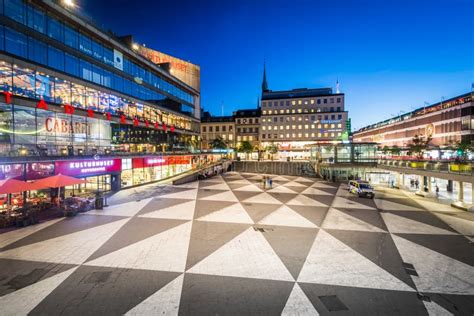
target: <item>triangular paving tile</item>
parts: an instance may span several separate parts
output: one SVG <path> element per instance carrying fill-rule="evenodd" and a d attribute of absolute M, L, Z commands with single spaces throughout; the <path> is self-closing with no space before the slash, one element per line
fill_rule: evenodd
<path fill-rule="evenodd" d="M 446 311 L 446 312 L 437 308 L 432 305 L 430 307 L 426 307 L 429 312 L 434 312 L 430 315 L 472 315 L 474 310 L 474 295 L 463 295 L 445 294 L 441 294 L 429 293 L 428 295 L 431 301 L 435 303 Z M 441 313 L 436 314 L 436 311 L 438 311 Z M 426 301 L 424 305 L 426 306 Z"/>
<path fill-rule="evenodd" d="M 339 208 L 361 209 L 372 210 L 376 210 L 376 208 L 365 205 L 343 197 L 335 196 L 332 206 L 332 207 Z"/>
<path fill-rule="evenodd" d="M 81 214 L 73 218 L 73 220 L 67 219 L 55 222 L 55 225 L 48 225 L 43 228 L 20 239 L 15 242 L 9 244 L 2 249 L 3 251 L 28 245 L 59 237 L 97 227 L 129 218 L 114 216 L 98 216 Z M 0 240 L 3 240 L 3 234 L 1 236 Z"/>
<path fill-rule="evenodd" d="M 471 265 L 468 265 L 451 258 L 422 246 L 416 244 L 404 238 L 395 235 L 391 235 L 404 261 L 413 265 L 419 276 L 413 278 L 418 290 L 422 292 L 453 294 L 474 295 L 474 270 Z"/>
<path fill-rule="evenodd" d="M 199 200 L 203 198 L 221 193 L 225 192 L 229 192 L 229 190 L 220 190 L 210 189 L 204 188 L 206 189 L 200 189 L 198 190 L 197 199 L 199 199 Z"/>
<path fill-rule="evenodd" d="M 283 185 L 283 186 L 288 187 L 302 187 L 306 188 L 309 184 L 303 184 L 293 181 L 289 181 L 291 182 L 288 182 L 284 184 Z"/>
<path fill-rule="evenodd" d="M 329 183 L 321 182 L 316 182 L 310 187 L 316 188 L 320 188 L 333 189 L 333 190 L 337 188 L 336 186 L 328 184 Z"/>
<path fill-rule="evenodd" d="M 299 192 L 297 192 L 292 190 L 291 189 L 284 186 L 279 186 L 266 191 L 269 193 L 290 193 L 294 194 Z"/>
<path fill-rule="evenodd" d="M 113 267 L 131 269 L 154 270 L 178 272 L 184 272 L 191 230 L 192 222 L 185 222 L 185 223 L 123 248 L 93 260 L 86 263 L 87 265 Z"/>
<path fill-rule="evenodd" d="M 290 180 L 282 176 L 277 176 L 273 178 L 272 177 L 273 181 L 276 181 L 289 182 Z"/>
<path fill-rule="evenodd" d="M 287 205 L 303 205 L 308 206 L 323 207 L 328 206 L 324 204 L 301 194 L 296 197 L 288 202 L 287 201 Z"/>
<path fill-rule="evenodd" d="M 295 192 L 300 193 L 304 191 L 305 189 L 306 191 L 306 187 L 301 187 L 287 186 L 287 188 L 288 188 Z"/>
<path fill-rule="evenodd" d="M 224 182 L 216 184 L 214 183 L 213 183 L 209 185 L 204 185 L 199 187 L 200 189 L 221 190 L 230 190 L 230 187 Z"/>
<path fill-rule="evenodd" d="M 369 224 L 378 228 L 383 231 L 388 231 L 386 226 L 379 212 L 375 212 L 371 210 L 355 209 L 351 209 L 345 208 L 347 209 L 341 209 L 339 210 L 347 215 L 348 215 L 358 219 Z"/>
<path fill-rule="evenodd" d="M 227 276 L 273 280 L 294 281 L 291 275 L 272 248 L 265 239 L 260 232 L 256 231 L 252 228 L 248 229 L 233 239 L 187 271 L 187 272 L 192 273 Z M 239 262 L 238 269 L 236 269 L 235 262 Z"/>
<path fill-rule="evenodd" d="M 247 184 L 249 185 L 245 185 L 236 189 L 233 190 L 235 191 L 239 191 L 256 192 L 263 192 L 263 190 L 257 186 L 253 184 Z"/>
<path fill-rule="evenodd" d="M 428 302 L 429 301 L 425 301 L 423 302 L 429 315 L 433 315 L 440 316 L 444 315 L 448 316 L 449 315 L 454 315 L 439 305 L 432 301 Z"/>
<path fill-rule="evenodd" d="M 200 181 L 194 181 L 192 182 L 186 183 L 184 184 L 176 185 L 174 186 L 178 188 L 191 189 L 197 189 L 199 186 Z"/>
<path fill-rule="evenodd" d="M 93 210 L 86 213 L 89 215 L 101 215 L 116 216 L 131 217 L 135 215 L 152 200 L 152 198 L 148 198 L 135 202 L 137 201 L 114 205 L 110 206 L 102 210 Z"/>
<path fill-rule="evenodd" d="M 227 185 L 235 192 L 236 189 L 243 187 L 249 186 L 249 184 L 238 184 L 228 183 Z"/>
<path fill-rule="evenodd" d="M 316 226 L 321 227 L 321 226 L 326 215 L 329 209 L 329 207 L 318 207 L 299 205 L 290 205 L 289 207 L 316 225 Z"/>
<path fill-rule="evenodd" d="M 27 315 L 44 299 L 56 288 L 74 272 L 78 268 L 73 268 L 28 286 L 4 296 L 0 297 L 0 309 L 2 315 Z"/>
<path fill-rule="evenodd" d="M 250 216 L 254 222 L 258 222 L 269 214 L 277 209 L 282 205 L 280 204 L 271 204 L 253 203 L 249 203 L 241 202 L 242 205 Z"/>
<path fill-rule="evenodd" d="M 195 221 L 193 224 L 190 243 L 187 257 L 186 268 L 187 270 L 222 246 L 251 226 L 250 225 L 229 223 L 220 223 L 199 221 Z"/>
<path fill-rule="evenodd" d="M 324 284 L 315 284 L 299 283 L 301 288 L 318 311 L 322 314 L 328 315 L 332 314 L 341 315 L 426 315 L 426 310 L 421 300 L 417 297 L 417 293 L 413 292 L 375 289 L 356 287 L 336 286 Z M 323 304 L 323 299 L 327 299 L 326 304 Z"/>
<path fill-rule="evenodd" d="M 81 264 L 121 228 L 130 218 L 115 221 L 111 223 L 69 234 L 16 248 L 1 252 L 0 258 L 49 262 L 68 264 Z"/>
<path fill-rule="evenodd" d="M 184 277 L 184 274 L 181 274 L 175 279 L 153 294 L 125 314 L 127 316 L 138 315 L 136 316 L 147 315 L 178 315 L 179 308 Z"/>
<path fill-rule="evenodd" d="M 286 203 L 298 196 L 298 194 L 296 193 L 281 193 L 269 192 L 270 195 L 282 203 Z"/>
<path fill-rule="evenodd" d="M 190 199 L 194 199 L 197 197 L 198 189 L 191 189 L 189 190 L 178 192 L 161 195 L 160 198 L 166 198 L 181 199 L 185 199 L 189 200 Z"/>
<path fill-rule="evenodd" d="M 457 235 L 439 235 L 417 234 L 396 234 L 410 241 L 451 258 L 469 265 L 473 265 L 474 261 L 474 252 L 472 243 L 463 236 Z"/>
<path fill-rule="evenodd" d="M 287 302 L 283 311 L 281 315 L 283 316 L 306 315 L 319 315 L 319 314 L 314 307 L 311 302 L 304 293 L 298 284 L 299 283 L 295 283 L 294 287 Z"/>
<path fill-rule="evenodd" d="M 258 224 L 266 225 L 287 226 L 295 227 L 312 228 L 317 228 L 317 226 L 287 206 L 283 205 L 275 211 L 271 213 L 261 220 Z"/>
<path fill-rule="evenodd" d="M 385 199 L 379 199 L 375 198 L 374 201 L 378 209 L 384 210 L 387 211 L 424 211 L 423 209 L 417 208 L 399 203 L 392 202 Z"/>
<path fill-rule="evenodd" d="M 402 264 L 403 260 L 402 260 L 394 242 L 393 241 L 390 234 L 357 231 L 327 230 L 330 234 L 382 268 L 404 282 L 411 287 L 415 288 L 415 285 Z"/>
<path fill-rule="evenodd" d="M 200 218 L 197 220 L 202 221 L 220 222 L 235 223 L 252 224 L 254 223 L 240 203 L 236 203 L 229 206 L 219 211 L 214 212 Z"/>
<path fill-rule="evenodd" d="M 280 315 L 293 287 L 294 282 L 290 282 L 256 279 L 230 277 L 194 274 L 186 273 L 185 275 L 179 311 L 181 315 L 262 315 Z"/>
<path fill-rule="evenodd" d="M 412 291 L 413 289 L 357 252 L 323 230 L 320 230 L 298 278 L 298 282 L 303 282 L 346 286 L 404 291 Z"/>
<path fill-rule="evenodd" d="M 393 214 L 409 219 L 420 222 L 442 229 L 456 233 L 456 231 L 454 230 L 448 225 L 443 221 L 439 219 L 440 218 L 430 212 L 406 211 L 391 211 L 387 213 Z"/>
<path fill-rule="evenodd" d="M 128 246 L 175 227 L 186 222 L 181 220 L 169 220 L 153 219 L 137 217 L 133 218 L 123 226 L 108 240 L 86 260 L 90 261 L 108 254 Z"/>
<path fill-rule="evenodd" d="M 252 203 L 271 204 L 280 204 L 282 203 L 267 193 L 265 192 L 258 195 L 252 197 L 243 201 L 245 203 Z"/>
<path fill-rule="evenodd" d="M 260 192 L 242 191 L 236 191 L 234 190 L 233 192 L 235 196 L 236 196 L 239 201 L 243 201 L 259 194 L 260 194 Z"/>
<path fill-rule="evenodd" d="M 393 202 L 398 204 L 402 204 L 407 206 L 412 207 L 419 209 L 423 209 L 422 205 L 420 204 L 412 198 L 410 197 L 405 196 L 397 197 L 393 197 L 393 195 L 383 198 L 389 202 Z M 437 203 L 436 202 L 437 206 L 441 206 Z M 422 200 L 417 200 L 420 201 L 424 201 Z"/>
<path fill-rule="evenodd" d="M 304 194 L 319 195 L 330 195 L 332 196 L 334 194 L 331 194 L 325 191 L 312 187 L 309 187 L 300 193 Z"/>
<path fill-rule="evenodd" d="M 161 209 L 141 215 L 140 217 L 153 218 L 175 219 L 184 220 L 192 220 L 194 215 L 194 211 L 196 202 L 195 200 L 191 200 L 183 203 L 178 204 Z"/>
<path fill-rule="evenodd" d="M 48 227 L 64 220 L 66 218 L 60 218 L 58 219 L 50 220 L 31 226 L 7 232 L 1 234 L 0 243 L 0 250 L 5 247 L 39 231 Z"/>
<path fill-rule="evenodd" d="M 329 212 L 327 214 L 322 226 L 324 228 L 330 229 L 347 230 L 359 231 L 378 232 L 386 232 L 379 228 L 359 219 L 349 215 L 334 208 L 330 208 Z"/>
<path fill-rule="evenodd" d="M 220 201 L 214 201 L 198 200 L 197 199 L 195 208 L 194 219 L 196 219 L 202 217 L 213 212 L 221 210 L 235 203 L 236 202 Z"/>
<path fill-rule="evenodd" d="M 435 215 L 449 225 L 451 228 L 464 235 L 467 235 L 474 236 L 474 222 L 454 215 L 449 215 L 445 214 L 435 213 Z"/>
<path fill-rule="evenodd" d="M 311 184 L 315 182 L 316 181 L 307 178 L 301 177 L 299 177 L 294 180 L 294 181 L 298 182 L 302 182 L 311 183 Z"/>
<path fill-rule="evenodd" d="M 148 271 L 128 269 L 113 269 L 105 267 L 81 266 L 63 282 L 46 298 L 32 310 L 31 315 L 107 315 L 111 314 L 122 315 L 156 292 L 177 277 L 178 273 L 159 271 Z"/>
<path fill-rule="evenodd" d="M 238 179 L 232 180 L 226 179 L 227 183 L 230 184 L 251 184 L 251 182 L 247 180 L 242 178 L 243 179 Z"/>
<path fill-rule="evenodd" d="M 314 200 L 315 200 L 328 206 L 332 204 L 334 199 L 334 195 L 322 195 L 306 194 L 302 193 L 302 195 L 303 195 Z"/>
<path fill-rule="evenodd" d="M 277 229 L 264 231 L 266 232 L 262 234 L 269 243 L 295 279 L 297 279 L 303 265 L 315 239 L 318 229 L 286 227 L 278 227 Z"/>
<path fill-rule="evenodd" d="M 200 198 L 200 200 L 213 201 L 223 201 L 234 202 L 238 202 L 238 200 L 234 194 L 233 195 L 232 191 L 227 191 L 216 194 Z"/>
<path fill-rule="evenodd" d="M 146 206 L 141 209 L 137 214 L 139 216 L 147 214 L 151 212 L 154 212 L 158 210 L 167 208 L 188 202 L 195 201 L 191 199 L 184 199 L 168 198 L 164 198 L 158 197 L 160 198 L 155 198 L 149 202 Z"/>
<path fill-rule="evenodd" d="M 433 226 L 420 222 L 400 216 L 390 213 L 381 213 L 382 217 L 389 231 L 393 233 L 422 234 L 438 234 L 451 235 L 456 233 Z"/>

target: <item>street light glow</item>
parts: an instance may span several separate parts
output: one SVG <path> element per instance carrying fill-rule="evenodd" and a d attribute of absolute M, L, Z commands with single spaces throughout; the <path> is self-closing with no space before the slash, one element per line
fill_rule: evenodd
<path fill-rule="evenodd" d="M 64 5 L 68 7 L 74 7 L 75 5 L 73 0 L 63 0 Z"/>

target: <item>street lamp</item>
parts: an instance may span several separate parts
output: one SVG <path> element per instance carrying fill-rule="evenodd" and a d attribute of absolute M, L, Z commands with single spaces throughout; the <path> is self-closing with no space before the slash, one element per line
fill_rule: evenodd
<path fill-rule="evenodd" d="M 67 7 L 73 8 L 75 5 L 73 0 L 63 0 L 63 4 Z"/>

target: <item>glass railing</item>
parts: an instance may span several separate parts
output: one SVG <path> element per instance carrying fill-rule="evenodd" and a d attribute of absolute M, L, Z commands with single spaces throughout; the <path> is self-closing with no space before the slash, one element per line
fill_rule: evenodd
<path fill-rule="evenodd" d="M 400 168 L 416 170 L 422 170 L 426 171 L 447 173 L 467 175 L 474 175 L 474 162 L 470 161 L 441 161 L 419 160 L 399 160 L 383 159 L 379 159 L 377 162 L 378 165 L 396 168 Z"/>

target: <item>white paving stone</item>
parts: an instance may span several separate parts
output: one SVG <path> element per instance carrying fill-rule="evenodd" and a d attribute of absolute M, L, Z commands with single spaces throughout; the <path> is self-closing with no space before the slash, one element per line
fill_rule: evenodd
<path fill-rule="evenodd" d="M 56 219 L 48 221 L 38 224 L 15 230 L 1 234 L 0 235 L 0 248 L 2 248 L 28 236 L 45 228 L 64 220 L 64 218 L 59 218 L 61 219 Z"/>
<path fill-rule="evenodd" d="M 188 200 L 191 199 L 196 199 L 198 190 L 196 189 L 192 189 L 190 190 L 189 190 L 162 195 L 159 197 L 165 198 L 184 199 Z"/>
<path fill-rule="evenodd" d="M 139 216 L 139 217 L 152 218 L 177 219 L 182 220 L 191 220 L 193 219 L 196 201 L 192 200 L 190 201 L 168 207 L 147 213 Z"/>
<path fill-rule="evenodd" d="M 261 220 L 259 224 L 265 225 L 288 226 L 297 227 L 314 228 L 318 227 L 312 223 L 302 216 L 285 205 L 283 205 L 275 211 L 271 213 Z"/>
<path fill-rule="evenodd" d="M 263 193 L 262 193 L 247 199 L 242 202 L 249 203 L 255 203 L 274 204 L 283 204 L 269 194 L 265 192 Z"/>
<path fill-rule="evenodd" d="M 385 231 L 375 226 L 365 222 L 355 217 L 349 215 L 345 213 L 334 208 L 330 208 L 323 222 L 322 227 L 327 229 L 350 230 L 358 231 L 379 232 L 385 232 Z"/>
<path fill-rule="evenodd" d="M 401 291 L 414 291 L 413 289 L 374 263 L 323 230 L 320 230 L 306 260 L 298 278 L 298 282 L 302 282 L 366 288 L 396 290 Z"/>
<path fill-rule="evenodd" d="M 423 234 L 432 234 L 451 235 L 455 235 L 455 233 L 447 230 L 430 225 L 400 216 L 390 213 L 381 213 L 385 223 L 389 231 L 393 233 L 400 233 Z"/>
<path fill-rule="evenodd" d="M 294 287 L 282 312 L 281 316 L 288 316 L 309 315 L 319 315 L 319 314 L 305 294 L 298 284 L 299 283 L 295 283 Z"/>
<path fill-rule="evenodd" d="M 232 191 L 226 191 L 212 195 L 200 198 L 200 200 L 219 201 L 234 202 L 238 202 L 238 200 L 236 196 L 234 195 Z"/>
<path fill-rule="evenodd" d="M 229 206 L 219 211 L 213 212 L 198 219 L 200 221 L 220 222 L 235 223 L 253 224 L 254 223 L 248 214 L 239 202 L 234 204 Z"/>
<path fill-rule="evenodd" d="M 333 201 L 333 202 L 332 206 L 336 208 L 344 208 L 357 209 L 372 210 L 376 210 L 376 208 L 371 207 L 342 197 L 338 196 L 337 195 Z"/>
<path fill-rule="evenodd" d="M 88 265 L 135 269 L 154 270 L 180 272 L 184 272 L 189 244 L 192 222 L 187 222 L 148 238 L 108 254 L 86 263 Z"/>
<path fill-rule="evenodd" d="M 327 205 L 317 201 L 304 195 L 300 194 L 285 204 L 290 205 L 301 205 L 308 206 L 323 207 L 327 207 Z"/>
<path fill-rule="evenodd" d="M 152 198 L 148 198 L 139 201 L 129 202 L 111 206 L 107 207 L 102 210 L 92 210 L 86 213 L 92 215 L 96 215 L 119 216 L 132 217 L 135 215 L 145 206 L 152 200 Z"/>
<path fill-rule="evenodd" d="M 278 256 L 259 231 L 255 231 L 252 227 L 245 231 L 230 241 L 187 271 L 191 273 L 249 278 L 290 281 L 295 281 Z"/>

